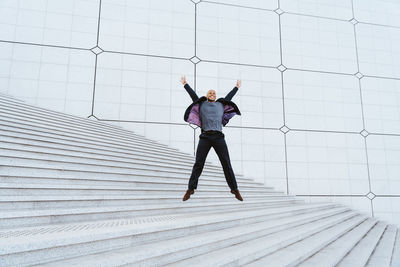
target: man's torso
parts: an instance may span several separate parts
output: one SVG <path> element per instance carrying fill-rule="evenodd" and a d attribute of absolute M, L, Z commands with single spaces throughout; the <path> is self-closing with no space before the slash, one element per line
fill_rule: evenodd
<path fill-rule="evenodd" d="M 213 130 L 216 131 L 221 131 L 222 133 L 222 120 L 224 111 L 224 107 L 222 103 L 218 102 L 210 102 L 206 100 L 202 104 L 200 109 L 200 113 L 202 129 L 205 131 Z"/>

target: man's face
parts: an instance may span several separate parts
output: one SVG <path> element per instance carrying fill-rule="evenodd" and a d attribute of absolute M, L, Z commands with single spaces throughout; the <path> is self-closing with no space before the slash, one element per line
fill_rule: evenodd
<path fill-rule="evenodd" d="M 214 90 L 210 90 L 208 91 L 206 96 L 209 101 L 215 101 L 216 97 L 216 94 Z"/>

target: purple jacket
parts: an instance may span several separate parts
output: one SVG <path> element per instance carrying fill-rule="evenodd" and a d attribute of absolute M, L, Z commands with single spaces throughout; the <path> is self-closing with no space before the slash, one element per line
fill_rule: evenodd
<path fill-rule="evenodd" d="M 191 97 L 193 102 L 186 110 L 184 115 L 184 119 L 187 123 L 198 125 L 201 129 L 200 109 L 203 102 L 208 99 L 204 96 L 199 98 L 193 89 L 187 84 L 185 84 L 185 88 Z M 227 94 L 226 98 L 220 98 L 215 101 L 220 102 L 224 105 L 224 111 L 222 121 L 224 127 L 234 115 L 241 115 L 239 110 L 235 103 L 231 101 L 232 97 L 235 95 L 239 88 L 235 87 Z"/>

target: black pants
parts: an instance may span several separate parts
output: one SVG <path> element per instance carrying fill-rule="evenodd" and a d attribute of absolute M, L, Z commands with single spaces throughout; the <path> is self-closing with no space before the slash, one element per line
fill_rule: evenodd
<path fill-rule="evenodd" d="M 189 181 L 188 188 L 191 189 L 197 189 L 198 179 L 203 169 L 209 150 L 213 147 L 217 154 L 223 168 L 224 173 L 227 183 L 231 190 L 235 190 L 238 189 L 235 177 L 230 161 L 228 149 L 224 137 L 225 136 L 222 132 L 217 131 L 210 133 L 204 132 L 199 135 L 199 142 L 197 148 L 196 157 L 196 161 L 193 167 L 191 176 Z"/>

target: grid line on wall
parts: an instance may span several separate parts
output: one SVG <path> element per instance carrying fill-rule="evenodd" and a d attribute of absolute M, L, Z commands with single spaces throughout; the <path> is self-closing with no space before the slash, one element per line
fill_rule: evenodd
<path fill-rule="evenodd" d="M 3 43 L 17 44 L 24 45 L 28 45 L 44 47 L 58 48 L 75 50 L 88 51 L 90 51 L 90 49 L 88 48 L 75 47 L 71 46 L 66 46 L 46 44 L 39 43 L 25 42 L 20 41 L 2 40 L 0 38 L 0 42 Z"/>
<path fill-rule="evenodd" d="M 263 8 L 248 6 L 246 6 L 234 4 L 229 3 L 219 2 L 207 0 L 202 0 L 198 3 L 202 2 L 204 3 L 208 3 L 220 5 L 230 6 L 242 8 L 258 10 L 267 11 L 275 11 L 272 9 Z"/>

